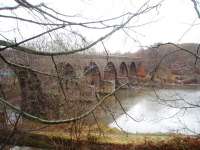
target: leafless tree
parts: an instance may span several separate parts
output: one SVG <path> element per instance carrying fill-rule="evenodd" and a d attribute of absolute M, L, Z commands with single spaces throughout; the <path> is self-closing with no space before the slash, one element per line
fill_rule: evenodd
<path fill-rule="evenodd" d="M 0 101 L 3 106 L 19 114 L 22 118 L 39 123 L 49 125 L 55 125 L 67 123 L 72 123 L 76 129 L 77 122 L 82 120 L 89 116 L 93 118 L 98 126 L 98 120 L 94 113 L 99 107 L 109 112 L 115 121 L 115 118 L 109 107 L 104 104 L 107 99 L 112 96 L 128 83 L 123 84 L 109 94 L 103 97 L 99 97 L 97 92 L 97 100 L 95 104 L 88 108 L 88 106 L 84 108 L 80 113 L 76 111 L 81 109 L 78 106 L 74 109 L 75 106 L 70 104 L 71 96 L 67 86 L 70 82 L 72 87 L 77 91 L 80 91 L 86 88 L 82 87 L 82 86 L 85 81 L 83 76 L 87 73 L 87 70 L 77 78 L 69 79 L 64 78 L 60 70 L 62 70 L 62 65 L 59 65 L 57 57 L 69 55 L 88 50 L 94 47 L 97 43 L 102 43 L 107 54 L 108 53 L 104 44 L 103 41 L 120 30 L 125 29 L 132 28 L 131 21 L 145 14 L 157 9 L 161 5 L 161 1 L 151 7 L 148 0 L 137 10 L 133 12 L 127 12 L 118 16 L 111 18 L 99 20 L 86 20 L 83 18 L 78 18 L 75 14 L 74 16 L 63 14 L 48 6 L 44 3 L 34 4 L 25 0 L 14 0 L 13 5 L 7 6 L 2 5 L 0 9 L 1 12 L 0 17 L 5 24 L 7 20 L 15 23 L 13 28 L 0 32 L 0 61 L 8 67 L 13 69 L 18 78 L 19 86 L 22 92 L 21 101 L 29 99 L 30 100 L 28 104 L 24 103 L 20 108 L 11 103 L 12 99 L 2 96 L 0 97 Z M 52 115 L 58 107 L 62 107 L 63 103 L 58 99 L 64 99 L 64 103 L 68 105 L 68 109 L 74 110 L 73 116 L 66 115 L 64 119 L 49 119 L 46 113 L 51 109 Z M 42 85 L 49 89 L 48 84 L 42 84 L 36 76 L 40 75 L 45 83 L 51 82 L 56 84 L 52 88 L 56 87 L 58 95 L 44 93 L 41 87 Z M 101 30 L 103 34 L 92 41 L 88 41 L 82 30 L 92 31 Z M 45 57 L 50 62 L 45 64 L 48 66 L 41 69 L 35 61 Z M 30 36 L 25 35 L 26 30 L 22 30 L 26 25 L 35 27 L 35 33 L 28 35 Z M 50 64 L 53 69 L 53 73 L 45 70 Z M 52 100 L 50 103 L 46 104 L 46 99 L 56 99 L 57 103 Z M 119 100 L 119 104 L 124 112 L 125 112 Z M 25 91 L 32 90 L 28 95 Z M 35 101 L 35 97 L 37 97 L 37 101 Z M 11 54 L 12 50 L 15 53 Z M 33 68 L 32 64 L 36 65 Z M 6 144 L 10 142 L 7 140 Z M 14 132 L 16 127 L 15 126 L 13 132 Z"/>

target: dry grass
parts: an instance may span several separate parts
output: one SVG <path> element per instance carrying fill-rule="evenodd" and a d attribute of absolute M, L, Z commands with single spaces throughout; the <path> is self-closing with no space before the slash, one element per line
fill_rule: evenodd
<path fill-rule="evenodd" d="M 41 130 L 29 132 L 16 132 L 15 139 L 19 140 L 14 142 L 15 144 L 35 147 L 53 149 L 68 149 L 72 148 L 81 150 L 85 148 L 89 150 L 91 149 L 94 150 L 98 149 L 99 150 L 103 149 L 106 150 L 200 150 L 200 139 L 196 137 L 192 136 L 188 136 L 173 134 L 125 134 L 114 128 L 110 128 L 105 125 L 100 124 L 100 129 L 105 132 L 100 134 L 96 125 L 88 127 L 85 126 L 82 128 L 83 130 L 78 138 L 68 131 L 70 125 L 66 125 L 54 126 L 48 127 Z M 4 131 L 1 131 L 1 136 L 0 141 L 2 137 L 3 139 L 3 135 L 8 135 L 8 133 Z M 36 127 L 36 123 L 35 126 Z"/>

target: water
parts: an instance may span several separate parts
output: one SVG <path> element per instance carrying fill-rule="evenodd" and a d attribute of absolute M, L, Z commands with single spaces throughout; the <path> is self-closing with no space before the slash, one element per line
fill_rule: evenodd
<path fill-rule="evenodd" d="M 131 101 L 135 102 L 130 108 L 127 113 L 135 118 L 138 122 L 134 121 L 129 117 L 125 113 L 117 118 L 117 126 L 114 122 L 109 125 L 113 127 L 119 128 L 118 125 L 125 131 L 133 133 L 176 133 L 191 134 L 195 134 L 200 133 L 200 105 L 198 108 L 196 105 L 200 104 L 200 90 L 196 89 L 186 89 L 168 90 L 165 89 L 161 90 L 148 90 L 137 96 L 128 97 L 124 100 L 131 99 Z M 191 107 L 196 106 L 193 108 Z"/>

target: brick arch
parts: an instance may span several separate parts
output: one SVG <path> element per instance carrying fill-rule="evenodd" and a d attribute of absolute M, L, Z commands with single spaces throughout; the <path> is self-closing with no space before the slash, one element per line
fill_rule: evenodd
<path fill-rule="evenodd" d="M 99 68 L 95 62 L 91 61 L 84 69 L 84 74 L 88 83 L 91 85 L 99 86 L 101 79 L 100 69 Z"/>
<path fill-rule="evenodd" d="M 113 62 L 108 62 L 106 66 L 104 68 L 104 80 L 115 80 L 116 82 L 117 78 L 117 73 L 116 68 Z"/>
<path fill-rule="evenodd" d="M 128 70 L 127 66 L 125 62 L 122 62 L 119 67 L 119 76 L 124 77 L 128 77 Z"/>
<path fill-rule="evenodd" d="M 129 69 L 129 77 L 131 77 L 136 76 L 137 72 L 136 66 L 135 62 L 131 62 Z"/>
<path fill-rule="evenodd" d="M 146 72 L 144 64 L 141 62 L 138 64 L 137 71 L 137 76 L 140 77 L 144 78 L 146 76 Z"/>

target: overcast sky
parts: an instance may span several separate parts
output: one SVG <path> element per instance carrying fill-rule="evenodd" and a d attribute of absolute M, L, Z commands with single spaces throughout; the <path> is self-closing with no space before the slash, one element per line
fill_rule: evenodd
<path fill-rule="evenodd" d="M 162 5 L 157 11 L 153 11 L 133 21 L 132 21 L 131 25 L 138 25 L 148 23 L 147 25 L 142 26 L 134 28 L 131 30 L 127 30 L 130 35 L 133 39 L 129 37 L 122 31 L 116 33 L 111 37 L 104 42 L 106 46 L 110 52 L 134 52 L 140 48 L 140 46 L 148 46 L 160 42 L 190 43 L 193 42 L 200 43 L 200 29 L 199 20 L 193 7 L 193 3 L 189 0 L 165 0 Z M 98 19 L 114 17 L 129 11 L 134 12 L 143 4 L 144 0 L 70 0 L 72 1 L 64 0 L 43 0 L 46 4 L 51 7 L 63 13 L 70 15 L 76 15 L 84 17 L 90 19 Z M 92 41 L 94 39 L 100 34 L 96 32 L 83 32 L 88 39 Z M 98 50 L 102 50 L 103 48 L 101 44 L 99 44 L 95 47 L 97 51 Z M 149 4 L 154 4 L 158 2 L 158 0 L 154 0 Z M 2 4 L 6 1 L 4 0 L 0 0 L 0 4 Z M 42 0 L 35 0 L 34 3 L 41 2 Z M 6 0 L 7 2 L 12 2 L 12 0 Z M 198 24 L 193 26 L 191 28 L 191 24 Z M 29 32 L 31 31 L 26 29 L 26 33 Z M 1 29 L 3 28 L 1 23 Z"/>

